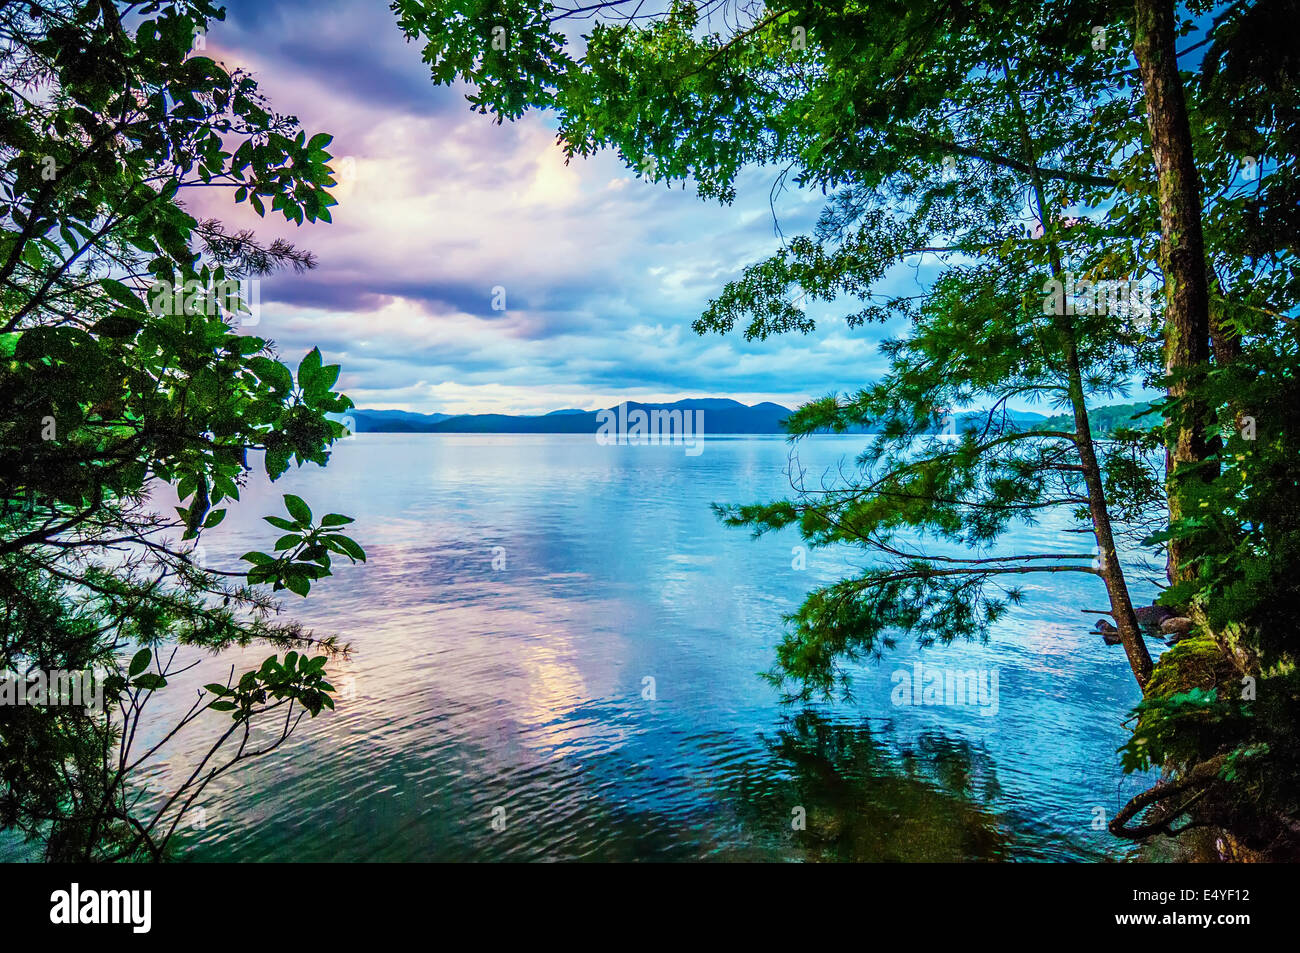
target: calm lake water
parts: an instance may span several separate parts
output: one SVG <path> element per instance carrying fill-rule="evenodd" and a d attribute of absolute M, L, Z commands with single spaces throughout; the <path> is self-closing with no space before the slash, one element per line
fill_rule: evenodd
<path fill-rule="evenodd" d="M 203 795 L 201 823 L 183 833 L 183 852 L 195 860 L 1047 860 L 1123 858 L 1122 847 L 1092 825 L 1145 786 L 1117 766 L 1123 717 L 1139 697 L 1120 648 L 1106 646 L 1079 609 L 1105 607 L 1101 581 L 1068 573 L 1030 578 L 1025 606 L 1011 612 L 988 644 L 924 649 L 905 643 L 881 664 L 858 667 L 854 701 L 788 707 L 757 673 L 770 667 L 783 622 L 811 586 L 838 578 L 864 556 L 813 550 L 799 571 L 794 532 L 755 539 L 717 523 L 709 503 L 766 499 L 785 489 L 789 444 L 777 437 L 712 438 L 697 457 L 678 447 L 608 447 L 587 436 L 363 434 L 340 445 L 328 468 L 293 471 L 273 487 L 257 484 L 218 530 L 205 536 L 205 559 L 233 569 L 238 554 L 276 539 L 260 515 L 282 512 L 279 493 L 298 492 L 318 512 L 346 512 L 370 560 L 317 585 L 309 599 L 286 598 L 287 612 L 354 647 L 337 680 L 349 694 L 336 711 L 306 722 L 283 748 L 224 777 Z M 924 664 L 998 673 L 996 706 L 895 706 L 892 675 Z M 184 687 L 222 678 L 232 663 L 255 668 L 268 649 L 206 660 L 158 698 L 158 729 L 195 697 Z M 821 437 L 800 445 L 799 456 L 812 473 L 855 454 L 869 437 Z M 150 772 L 154 784 L 174 783 L 224 716 L 208 713 L 210 728 L 193 733 Z M 1046 524 L 1015 535 L 1011 548 L 1078 551 L 1080 537 Z"/>

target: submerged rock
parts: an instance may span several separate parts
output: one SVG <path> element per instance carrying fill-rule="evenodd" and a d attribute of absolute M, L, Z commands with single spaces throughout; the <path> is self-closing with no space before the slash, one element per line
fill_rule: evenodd
<path fill-rule="evenodd" d="M 1176 616 L 1174 611 L 1165 606 L 1152 604 L 1151 606 L 1139 607 L 1135 611 L 1139 625 L 1148 630 L 1160 631 L 1165 621 Z"/>
<path fill-rule="evenodd" d="M 1170 634 L 1172 630 L 1164 627 L 1171 622 L 1187 622 L 1190 629 L 1190 621 L 1177 617 L 1174 611 L 1165 606 L 1153 604 L 1149 606 L 1138 607 L 1134 611 L 1143 634 L 1149 637 L 1157 637 Z M 1121 643 L 1119 632 L 1114 623 L 1106 619 L 1099 619 L 1096 624 L 1096 631 L 1100 632 L 1108 645 L 1117 645 Z M 1185 637 L 1187 631 L 1183 630 L 1177 637 Z"/>
<path fill-rule="evenodd" d="M 1161 625 L 1161 632 L 1169 636 L 1168 644 L 1172 645 L 1190 635 L 1193 624 L 1191 618 L 1181 617 L 1172 617 L 1163 621 Z"/>
<path fill-rule="evenodd" d="M 1106 644 L 1111 645 L 1116 645 L 1120 644 L 1121 640 L 1117 627 L 1105 619 L 1099 619 L 1096 624 L 1096 630 L 1101 633 Z"/>

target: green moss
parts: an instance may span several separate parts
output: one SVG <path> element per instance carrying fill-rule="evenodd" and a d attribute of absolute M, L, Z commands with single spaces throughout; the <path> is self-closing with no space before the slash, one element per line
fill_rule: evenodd
<path fill-rule="evenodd" d="M 1195 689 L 1212 689 L 1235 677 L 1235 670 L 1210 633 L 1198 633 L 1179 642 L 1162 655 L 1154 669 L 1144 695 L 1149 700 L 1169 697 Z"/>

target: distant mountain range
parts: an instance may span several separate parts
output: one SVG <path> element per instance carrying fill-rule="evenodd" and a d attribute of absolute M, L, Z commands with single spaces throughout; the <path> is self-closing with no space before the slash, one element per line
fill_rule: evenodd
<path fill-rule="evenodd" d="M 350 413 L 357 432 L 412 433 L 558 433 L 595 434 L 600 426 L 597 410 L 563 409 L 540 415 L 468 414 L 464 415 L 422 414 L 403 411 L 359 409 Z M 784 434 L 783 422 L 792 412 L 790 408 L 771 402 L 748 405 L 725 398 L 696 398 L 667 403 L 627 402 L 627 411 L 704 411 L 704 433 L 711 435 L 744 434 Z M 1009 415 L 1019 426 L 1029 429 L 1043 426 L 1048 419 L 1043 415 L 1030 412 L 1011 411 Z M 959 415 L 955 423 L 958 431 L 983 420 L 982 414 L 972 412 Z M 872 428 L 863 428 L 856 432 L 872 432 Z"/>
<path fill-rule="evenodd" d="M 594 434 L 599 429 L 598 410 L 565 409 L 534 416 L 487 414 L 448 415 L 444 414 L 420 414 L 401 411 L 359 409 L 351 413 L 357 432 L 504 433 L 561 433 Z M 661 410 L 704 411 L 705 434 L 784 434 L 781 422 L 792 413 L 789 408 L 769 402 L 748 406 L 732 399 L 702 398 L 655 404 L 627 402 L 627 412 Z"/>

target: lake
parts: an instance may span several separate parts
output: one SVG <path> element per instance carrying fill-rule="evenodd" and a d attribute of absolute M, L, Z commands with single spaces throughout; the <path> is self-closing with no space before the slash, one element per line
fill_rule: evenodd
<path fill-rule="evenodd" d="M 300 493 L 316 511 L 348 513 L 370 560 L 317 584 L 308 600 L 286 596 L 286 612 L 353 645 L 335 681 L 346 692 L 336 711 L 304 722 L 284 747 L 225 776 L 206 791 L 181 847 L 194 860 L 1087 860 L 1124 858 L 1126 849 L 1094 824 L 1146 785 L 1120 771 L 1116 749 L 1126 740 L 1122 720 L 1139 697 L 1121 648 L 1106 646 L 1080 610 L 1106 607 L 1101 581 L 1071 573 L 1030 577 L 1024 606 L 1010 612 L 988 644 L 920 649 L 904 643 L 882 663 L 857 666 L 853 701 L 790 706 L 757 674 L 770 667 L 785 616 L 812 586 L 836 579 L 867 557 L 853 552 L 808 551 L 803 568 L 793 531 L 761 538 L 723 527 L 708 509 L 711 501 L 756 501 L 783 493 L 790 445 L 779 437 L 712 437 L 694 457 L 679 447 L 600 446 L 590 436 L 362 434 L 339 445 L 328 468 L 295 469 L 273 486 L 254 480 L 245 500 L 203 544 L 207 563 L 235 569 L 238 554 L 277 538 L 259 516 L 282 511 L 279 493 Z M 994 697 L 963 705 L 897 705 L 894 687 L 917 664 L 995 674 Z M 221 678 L 233 662 L 255 668 L 268 649 L 207 659 L 154 702 L 157 731 L 193 701 L 187 687 Z M 819 437 L 798 445 L 810 473 L 853 456 L 870 437 Z M 186 737 L 148 776 L 162 786 L 193 764 L 203 738 L 227 717 L 208 712 L 209 726 Z M 1010 548 L 1078 551 L 1080 536 L 1060 533 L 1064 523 L 1045 523 L 1008 538 Z"/>

